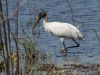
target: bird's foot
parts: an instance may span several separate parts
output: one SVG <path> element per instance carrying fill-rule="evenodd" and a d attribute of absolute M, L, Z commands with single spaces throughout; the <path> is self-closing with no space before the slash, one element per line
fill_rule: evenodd
<path fill-rule="evenodd" d="M 67 53 L 67 48 L 61 48 L 63 49 L 59 51 L 62 53 L 64 53 L 65 50 Z"/>

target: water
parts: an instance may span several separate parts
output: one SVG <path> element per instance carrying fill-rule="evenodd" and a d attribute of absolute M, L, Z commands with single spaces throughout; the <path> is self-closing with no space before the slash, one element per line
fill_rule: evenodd
<path fill-rule="evenodd" d="M 84 30 L 82 26 L 80 26 L 79 30 L 84 34 L 86 35 L 86 38 L 81 41 L 77 41 L 80 43 L 80 47 L 72 49 L 68 49 L 68 55 L 69 59 L 71 58 L 72 60 L 78 56 L 78 59 L 83 63 L 98 63 L 100 62 L 99 58 L 100 54 L 100 43 L 99 43 L 95 34 L 93 30 L 96 29 L 99 33 L 100 31 L 100 8 L 99 10 L 100 5 L 100 1 L 98 0 L 91 1 L 83 0 L 78 0 L 76 1 L 70 0 L 70 3 L 72 7 L 73 11 L 74 19 L 78 22 L 74 25 L 76 26 L 81 25 L 83 21 L 85 25 L 85 26 Z M 37 6 L 38 10 L 44 10 L 48 11 L 48 15 L 49 21 L 62 21 L 61 18 L 64 17 L 64 22 L 67 22 L 72 24 L 71 13 L 70 9 L 66 2 L 66 0 L 61 1 L 61 0 L 60 1 L 56 0 L 48 1 L 50 0 L 42 0 L 40 3 L 40 0 L 38 0 L 34 2 L 38 5 Z M 54 37 L 56 36 L 51 36 L 46 33 L 45 32 L 42 24 L 42 20 L 41 22 L 40 33 L 39 43 L 37 43 L 41 46 L 42 50 L 52 52 L 50 53 L 54 54 L 54 50 L 56 46 L 56 52 L 60 52 L 59 51 L 63 46 L 59 39 L 60 38 Z M 64 41 L 66 42 L 66 46 L 74 45 L 74 43 L 70 41 L 66 40 L 68 41 Z M 62 58 L 61 57 L 59 61 L 61 62 Z M 82 31 L 85 30 L 85 32 Z M 75 53 L 76 57 L 74 55 Z"/>
<path fill-rule="evenodd" d="M 76 0 L 70 0 L 70 4 L 71 4 L 73 10 L 73 14 L 74 18 L 77 22 L 78 23 L 75 23 L 75 26 L 81 25 L 80 26 L 79 30 L 87 37 L 81 41 L 77 41 L 80 43 L 80 47 L 71 49 L 68 49 L 68 54 L 67 58 L 70 60 L 77 60 L 82 62 L 83 63 L 87 64 L 96 63 L 100 63 L 99 56 L 100 58 L 100 43 L 99 43 L 97 38 L 93 30 L 96 29 L 100 36 L 100 8 L 99 10 L 100 5 L 100 1 L 98 0 L 89 1 L 85 0 L 80 0 L 74 1 Z M 71 13 L 71 11 L 68 5 L 67 4 L 66 0 L 35 0 L 34 3 L 36 4 L 36 8 L 40 11 L 42 10 L 46 10 L 48 15 L 49 21 L 62 21 L 62 17 L 64 18 L 64 22 L 67 22 L 72 24 Z M 54 58 L 53 61 L 56 58 L 54 50 L 59 54 L 59 52 L 62 48 L 63 46 L 61 42 L 58 37 L 54 36 L 51 36 L 46 33 L 45 34 L 44 28 L 42 24 L 42 21 L 40 21 L 40 36 L 38 40 L 38 44 L 36 45 L 40 46 L 43 51 L 50 52 Z M 30 19 L 29 11 L 27 3 L 26 3 L 20 8 L 19 13 L 19 24 L 21 20 L 23 26 L 27 25 L 26 24 Z M 73 41 L 69 40 L 67 40 L 66 42 L 65 40 L 66 46 L 68 46 L 75 45 Z M 10 5 L 9 6 L 9 12 L 11 12 L 14 8 L 13 9 L 14 4 L 13 4 L 12 0 L 9 0 Z M 64 62 L 64 60 L 63 58 L 57 58 L 58 60 L 56 61 L 60 63 Z M 21 25 L 19 25 L 19 34 L 20 33 L 22 32 L 22 30 Z M 11 18 L 10 21 L 12 23 L 11 27 L 13 28 L 13 18 Z M 30 2 L 31 6 L 33 2 L 33 0 L 28 1 Z M 83 29 L 82 23 L 83 21 L 85 25 Z M 19 37 L 24 37 L 20 34 L 19 35 Z M 20 0 L 19 0 L 20 2 L 22 1 Z M 28 34 L 31 35 L 31 33 Z M 27 32 L 27 29 L 26 30 Z"/>

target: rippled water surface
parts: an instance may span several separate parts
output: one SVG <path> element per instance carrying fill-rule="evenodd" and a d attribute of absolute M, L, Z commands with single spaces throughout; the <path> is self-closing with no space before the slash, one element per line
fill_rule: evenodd
<path fill-rule="evenodd" d="M 68 49 L 68 54 L 67 58 L 70 60 L 76 60 L 81 61 L 81 62 L 86 64 L 91 63 L 99 63 L 100 61 L 100 41 L 99 43 L 96 34 L 94 32 L 95 29 L 98 33 L 99 36 L 100 34 L 100 1 L 98 0 L 92 0 L 94 1 L 86 0 L 70 0 L 70 5 L 71 3 L 74 19 L 78 22 L 74 24 L 76 26 L 80 25 L 79 30 L 87 37 L 81 41 L 77 41 L 80 43 L 80 47 L 71 49 Z M 62 21 L 62 17 L 64 18 L 63 22 L 71 23 L 72 25 L 72 21 L 71 17 L 72 17 L 71 11 L 66 0 L 34 0 L 34 1 L 36 5 L 36 9 L 37 7 L 38 11 L 44 10 L 48 12 L 48 16 L 49 20 L 47 21 Z M 58 37 L 50 35 L 47 34 L 44 30 L 43 24 L 42 23 L 42 19 L 40 22 L 40 36 L 38 40 L 38 44 L 36 45 L 39 45 L 43 51 L 46 51 L 46 53 L 51 53 L 52 57 L 56 58 L 54 49 L 58 55 L 63 46 L 61 42 Z M 23 23 L 23 25 L 28 22 L 30 18 L 29 14 L 29 10 L 27 4 L 25 4 L 20 8 L 19 13 L 19 21 L 20 19 Z M 66 40 L 66 46 L 68 46 L 75 45 L 73 41 L 69 40 Z M 13 2 L 10 2 L 13 0 L 9 0 L 9 2 L 11 5 L 9 5 L 10 10 L 8 11 L 12 11 L 13 7 Z M 61 63 L 64 59 L 60 58 L 57 58 L 58 60 L 57 61 Z M 33 0 L 29 0 L 30 4 L 32 4 L 31 1 L 33 2 Z M 84 23 L 84 29 L 82 25 L 82 24 Z M 13 21 L 12 23 L 12 28 L 13 26 Z M 22 35 L 20 33 L 20 36 L 19 37 Z M 12 19 L 11 19 L 12 21 L 14 20 Z M 18 27 L 21 28 L 21 26 Z M 18 31 L 20 32 L 20 30 Z M 29 34 L 31 34 L 30 32 Z M 55 60 L 54 58 L 53 60 Z"/>
<path fill-rule="evenodd" d="M 70 3 L 72 7 L 74 18 L 77 22 L 76 24 L 75 22 L 75 26 L 81 25 L 80 26 L 79 30 L 85 35 L 86 35 L 86 38 L 81 41 L 77 41 L 80 43 L 80 47 L 71 49 L 68 49 L 68 58 L 73 60 L 76 59 L 74 60 L 78 59 L 82 62 L 87 63 L 93 63 L 97 62 L 96 63 L 100 62 L 100 60 L 98 60 L 100 56 L 100 43 L 99 43 L 97 38 L 94 32 L 94 30 L 98 30 L 97 31 L 100 36 L 100 8 L 99 10 L 100 5 L 100 1 L 98 0 L 90 1 L 84 0 L 80 0 L 74 1 L 76 0 L 70 0 Z M 67 22 L 72 24 L 71 13 L 71 11 L 68 5 L 67 4 L 66 0 L 61 1 L 61 0 L 57 1 L 59 0 L 50 0 L 52 1 L 46 0 L 48 1 L 42 0 L 41 2 L 38 0 L 34 2 L 37 4 L 37 8 L 40 10 L 44 10 L 48 11 L 48 15 L 49 21 L 61 21 L 62 17 L 64 17 L 64 22 Z M 45 33 L 42 23 L 41 24 L 40 34 L 39 43 L 40 47 L 41 45 L 42 50 L 45 50 L 53 53 L 51 54 L 54 54 L 54 50 L 55 48 L 56 52 L 60 52 L 59 51 L 63 46 L 59 39 L 60 38 L 54 37 L 56 36 L 51 36 L 46 33 Z M 75 44 L 70 40 L 71 41 L 66 40 L 65 43 L 66 41 L 66 46 L 70 46 Z M 84 22 L 84 27 L 83 29 L 82 24 Z M 63 59 L 58 60 L 60 61 Z"/>

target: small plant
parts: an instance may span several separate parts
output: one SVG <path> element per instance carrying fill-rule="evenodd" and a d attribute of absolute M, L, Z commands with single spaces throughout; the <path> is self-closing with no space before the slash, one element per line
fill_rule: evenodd
<path fill-rule="evenodd" d="M 38 53 L 39 52 L 35 50 L 35 45 L 30 37 L 26 36 L 25 38 L 20 38 L 19 41 L 22 46 L 23 47 L 25 51 L 25 56 L 28 57 L 26 58 L 31 60 L 35 59 Z"/>

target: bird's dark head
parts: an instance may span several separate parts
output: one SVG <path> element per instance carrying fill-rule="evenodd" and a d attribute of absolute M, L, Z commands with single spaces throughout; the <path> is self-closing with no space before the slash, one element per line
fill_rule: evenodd
<path fill-rule="evenodd" d="M 38 14 L 38 18 L 42 19 L 40 18 L 46 18 L 47 14 L 46 15 L 46 11 L 42 11 Z"/>
<path fill-rule="evenodd" d="M 34 21 L 34 26 L 33 26 L 32 30 L 33 32 L 36 26 L 42 17 L 43 18 L 46 20 L 47 20 L 47 16 L 46 11 L 42 11 L 38 14 L 38 18 L 37 16 L 35 23 Z"/>

